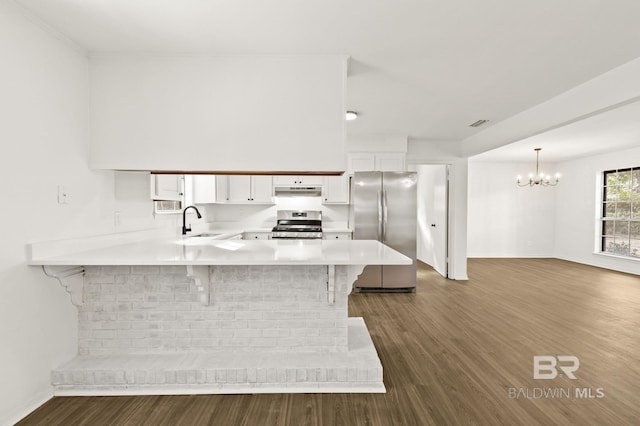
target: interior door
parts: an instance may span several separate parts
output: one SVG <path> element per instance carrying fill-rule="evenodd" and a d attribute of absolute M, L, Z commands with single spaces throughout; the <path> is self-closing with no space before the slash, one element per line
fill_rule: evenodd
<path fill-rule="evenodd" d="M 448 250 L 447 246 L 448 230 L 448 165 L 421 165 L 417 167 L 418 173 L 418 249 L 417 258 L 432 267 L 443 276 L 448 277 L 447 262 Z"/>
<path fill-rule="evenodd" d="M 432 196 L 433 201 L 431 210 L 432 214 L 432 219 L 430 227 L 433 244 L 433 268 L 444 277 L 448 277 L 447 258 L 447 248 L 448 210 L 448 166 L 444 165 L 440 166 L 435 166 L 433 191 Z"/>

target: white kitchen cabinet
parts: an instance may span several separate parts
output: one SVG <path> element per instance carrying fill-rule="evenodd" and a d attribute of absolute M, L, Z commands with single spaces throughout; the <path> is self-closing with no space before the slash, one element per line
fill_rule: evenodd
<path fill-rule="evenodd" d="M 352 154 L 348 154 L 347 158 L 348 168 L 348 173 L 353 174 L 351 173 L 362 171 L 375 171 L 376 162 L 375 159 L 375 154 L 369 153 L 354 153 Z"/>
<path fill-rule="evenodd" d="M 261 204 L 269 204 L 273 203 L 272 176 L 266 176 L 228 175 L 221 175 L 216 177 L 217 202 L 221 203 L 238 204 L 247 204 L 252 203 Z"/>
<path fill-rule="evenodd" d="M 405 171 L 405 154 L 401 153 L 387 153 L 383 154 L 376 154 L 375 159 L 375 163 L 376 171 Z"/>
<path fill-rule="evenodd" d="M 150 195 L 151 199 L 159 201 L 182 201 L 184 193 L 183 184 L 183 175 L 155 174 L 150 174 Z"/>
<path fill-rule="evenodd" d="M 274 185 L 287 186 L 315 186 L 323 184 L 323 176 L 295 176 L 283 175 L 281 176 L 274 176 L 273 181 Z"/>
<path fill-rule="evenodd" d="M 215 185 L 216 191 L 216 203 L 227 203 L 229 196 L 229 187 L 228 176 L 216 176 L 216 181 Z"/>
<path fill-rule="evenodd" d="M 350 240 L 351 238 L 351 232 L 335 231 L 323 231 L 323 239 L 328 240 Z"/>
<path fill-rule="evenodd" d="M 347 174 L 340 176 L 328 176 L 324 177 L 324 181 L 322 189 L 322 204 L 349 204 L 349 188 L 350 178 Z"/>
<path fill-rule="evenodd" d="M 252 187 L 251 176 L 237 176 L 233 175 L 227 177 L 228 181 L 228 197 L 227 201 L 230 203 L 235 203 L 252 202 Z"/>
<path fill-rule="evenodd" d="M 216 181 L 216 175 L 191 175 L 192 189 L 192 202 L 195 204 L 209 204 L 217 202 Z"/>
<path fill-rule="evenodd" d="M 256 203 L 265 203 L 269 204 L 273 203 L 273 176 L 251 176 L 252 201 Z"/>
<path fill-rule="evenodd" d="M 267 240 L 271 239 L 271 231 L 267 231 L 261 232 L 252 231 L 250 232 L 244 232 L 242 238 L 242 239 L 247 240 Z"/>
<path fill-rule="evenodd" d="M 348 154 L 348 172 L 351 174 L 355 172 L 366 171 L 405 171 L 405 154 L 400 152 L 378 153 L 352 153 Z"/>

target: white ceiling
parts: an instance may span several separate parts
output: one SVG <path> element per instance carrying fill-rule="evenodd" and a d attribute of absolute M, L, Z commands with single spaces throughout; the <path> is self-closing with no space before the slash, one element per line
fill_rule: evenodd
<path fill-rule="evenodd" d="M 274 0 L 15 0 L 38 18 L 90 52 L 177 52 L 227 54 L 349 54 L 352 59 L 348 81 L 347 107 L 360 113 L 359 119 L 348 123 L 348 134 L 407 134 L 410 139 L 461 140 L 597 76 L 640 56 L 640 2 L 636 0 L 483 0 L 324 0 L 320 1 Z M 467 126 L 478 119 L 490 119 L 489 124 L 477 129 Z"/>
<path fill-rule="evenodd" d="M 540 160 L 558 162 L 611 151 L 640 146 L 640 102 L 636 102 L 566 125 L 513 143 L 472 157 L 473 161 L 493 162 L 512 161 L 535 161 L 534 148 L 543 148 L 540 154 Z"/>

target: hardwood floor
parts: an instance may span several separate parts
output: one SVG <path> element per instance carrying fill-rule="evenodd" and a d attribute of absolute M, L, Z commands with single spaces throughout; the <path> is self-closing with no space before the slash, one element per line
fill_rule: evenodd
<path fill-rule="evenodd" d="M 447 281 L 425 265 L 419 265 L 417 293 L 413 294 L 351 294 L 349 315 L 364 317 L 383 364 L 387 394 L 304 394 L 105 397 L 57 397 L 48 402 L 22 421 L 21 425 L 271 425 L 429 425 L 458 424 L 579 424 L 640 425 L 640 277 L 553 259 L 470 259 L 469 264 L 470 281 L 465 282 Z M 565 376 L 549 380 L 533 380 L 533 355 L 575 355 L 581 362 L 574 381 Z M 575 398 L 575 388 L 589 388 L 593 398 Z M 555 393 L 556 398 L 540 395 L 544 390 Z M 599 387 L 605 396 L 595 399 Z"/>

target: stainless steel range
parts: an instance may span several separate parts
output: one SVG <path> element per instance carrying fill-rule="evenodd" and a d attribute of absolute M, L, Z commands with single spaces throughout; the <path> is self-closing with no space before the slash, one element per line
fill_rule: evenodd
<path fill-rule="evenodd" d="M 286 210 L 277 210 L 277 224 L 272 230 L 272 239 L 322 239 L 322 212 L 312 210 L 308 211 Z"/>

